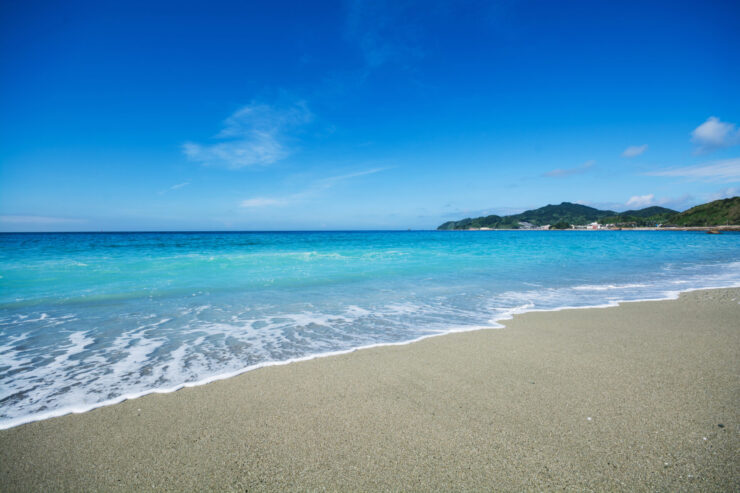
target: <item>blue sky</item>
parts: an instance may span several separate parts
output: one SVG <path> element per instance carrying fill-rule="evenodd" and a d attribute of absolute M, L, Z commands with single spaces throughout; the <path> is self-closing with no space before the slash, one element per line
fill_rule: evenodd
<path fill-rule="evenodd" d="M 713 199 L 740 194 L 740 3 L 729 2 L 375 1 L 299 2 L 44 2 L 6 0 L 0 10 L 0 231 L 108 230 L 190 230 L 383 229 L 432 228 L 447 220 L 490 213 L 506 214 L 568 200 L 618 210 L 657 204 L 682 209 Z"/>

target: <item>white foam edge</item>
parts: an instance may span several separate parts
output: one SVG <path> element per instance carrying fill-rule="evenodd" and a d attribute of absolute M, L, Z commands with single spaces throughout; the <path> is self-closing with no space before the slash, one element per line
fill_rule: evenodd
<path fill-rule="evenodd" d="M 72 406 L 9 420 L 0 423 L 0 430 L 8 429 L 25 424 L 71 414 L 82 414 L 98 408 L 117 404 L 152 394 L 167 394 L 186 388 L 196 387 L 222 380 L 229 379 L 247 372 L 267 367 L 280 366 L 317 359 L 347 354 L 362 350 L 383 347 L 402 346 L 412 344 L 427 339 L 457 333 L 506 328 L 499 321 L 510 320 L 516 315 L 538 312 L 557 312 L 567 310 L 610 308 L 626 303 L 637 303 L 651 301 L 662 301 L 677 300 L 682 293 L 697 291 L 740 288 L 740 282 L 726 286 L 691 288 L 676 290 L 663 291 L 664 296 L 657 298 L 644 298 L 632 300 L 613 300 L 605 304 L 578 306 L 566 306 L 544 309 L 522 309 L 521 307 L 509 310 L 492 320 L 489 325 L 458 327 L 422 336 L 411 340 L 385 343 L 378 343 L 341 350 L 315 354 L 284 360 L 263 362 L 248 366 L 238 370 L 212 376 L 193 382 L 188 382 L 171 387 L 150 389 L 139 392 L 127 394 L 97 403 L 80 406 Z"/>

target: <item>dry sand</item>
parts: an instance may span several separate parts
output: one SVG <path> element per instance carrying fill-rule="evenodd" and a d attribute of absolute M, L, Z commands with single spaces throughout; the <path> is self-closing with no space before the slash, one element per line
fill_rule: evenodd
<path fill-rule="evenodd" d="M 223 490 L 580 490 L 671 491 L 688 490 L 739 491 L 740 483 L 740 289 L 689 292 L 676 301 L 628 303 L 616 308 L 524 314 L 507 323 L 507 329 L 454 334 L 403 346 L 378 348 L 288 365 L 261 369 L 227 380 L 166 395 L 152 395 L 82 414 L 44 420 L 0 432 L 0 491 Z"/>

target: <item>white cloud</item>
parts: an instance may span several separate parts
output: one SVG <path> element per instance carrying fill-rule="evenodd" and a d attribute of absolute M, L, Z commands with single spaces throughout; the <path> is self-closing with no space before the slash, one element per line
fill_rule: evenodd
<path fill-rule="evenodd" d="M 160 196 L 161 195 L 165 194 L 171 191 L 177 190 L 187 186 L 191 183 L 189 182 L 184 182 L 182 183 L 176 184 L 172 186 L 167 189 L 158 192 Z"/>
<path fill-rule="evenodd" d="M 257 197 L 249 199 L 243 200 L 240 204 L 241 207 L 250 208 L 262 207 L 274 205 L 281 205 L 286 203 L 284 200 L 272 198 L 262 197 Z"/>
<path fill-rule="evenodd" d="M 691 132 L 691 141 L 697 146 L 696 153 L 708 152 L 713 150 L 740 144 L 740 132 L 734 124 L 720 121 L 717 117 L 712 116 Z"/>
<path fill-rule="evenodd" d="M 654 203 L 654 194 L 646 194 L 648 195 L 637 196 L 633 196 L 625 203 L 629 207 L 638 207 L 640 208 L 649 206 Z"/>
<path fill-rule="evenodd" d="M 333 186 L 338 182 L 357 177 L 362 176 L 373 174 L 383 171 L 388 168 L 375 168 L 366 170 L 363 171 L 355 172 L 343 175 L 335 176 L 322 179 L 316 182 L 319 187 L 323 189 L 329 188 Z"/>
<path fill-rule="evenodd" d="M 731 188 L 726 188 L 708 196 L 708 200 L 711 201 L 718 200 L 735 197 L 740 195 L 740 188 L 736 187 L 729 187 Z"/>
<path fill-rule="evenodd" d="M 236 169 L 253 166 L 267 166 L 288 157 L 292 151 L 286 131 L 305 125 L 312 121 L 313 116 L 303 101 L 281 106 L 253 102 L 237 111 L 224 121 L 223 129 L 214 137 L 220 142 L 212 144 L 202 144 L 187 142 L 183 145 L 183 151 L 190 160 L 206 165 Z"/>
<path fill-rule="evenodd" d="M 622 154 L 623 157 L 632 158 L 640 155 L 644 153 L 648 148 L 647 144 L 636 146 L 630 146 L 625 149 Z"/>
<path fill-rule="evenodd" d="M 333 187 L 343 181 L 353 178 L 377 173 L 388 168 L 374 168 L 372 169 L 341 175 L 324 178 L 316 181 L 309 187 L 299 192 L 281 197 L 256 197 L 244 200 L 240 202 L 240 206 L 246 208 L 251 208 L 271 206 L 282 206 L 287 205 L 319 195 L 323 191 Z"/>
<path fill-rule="evenodd" d="M 699 165 L 682 167 L 646 173 L 647 175 L 658 176 L 681 177 L 686 178 L 692 181 L 719 182 L 736 182 L 740 181 L 740 158 L 736 158 L 726 160 L 716 161 Z"/>
<path fill-rule="evenodd" d="M 43 216 L 23 215 L 2 215 L 0 218 L 0 223 L 13 224 L 67 224 L 80 223 L 85 222 L 81 219 Z"/>
<path fill-rule="evenodd" d="M 415 22 L 417 5 L 400 2 L 349 0 L 348 5 L 346 30 L 348 37 L 357 43 L 361 51 L 368 69 L 375 69 L 385 64 L 394 62 L 406 64 L 410 60 L 421 58 L 423 53 L 418 37 L 422 28 Z"/>
<path fill-rule="evenodd" d="M 581 174 L 586 172 L 595 164 L 595 160 L 589 160 L 582 165 L 578 167 L 565 169 L 555 169 L 550 171 L 543 174 L 543 176 L 548 177 L 563 177 Z"/>
<path fill-rule="evenodd" d="M 600 209 L 608 210 L 623 211 L 630 209 L 642 208 L 650 206 L 660 206 L 670 208 L 676 210 L 683 210 L 689 205 L 695 205 L 694 197 L 688 194 L 676 197 L 668 197 L 656 198 L 653 193 L 640 196 L 632 196 L 626 203 L 614 202 L 594 202 L 584 201 L 579 203 Z"/>

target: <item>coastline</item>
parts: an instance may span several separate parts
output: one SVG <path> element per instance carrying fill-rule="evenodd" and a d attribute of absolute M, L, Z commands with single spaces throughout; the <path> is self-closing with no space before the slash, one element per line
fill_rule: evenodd
<path fill-rule="evenodd" d="M 671 227 L 631 227 L 609 228 L 592 229 L 586 228 L 550 229 L 528 228 L 513 229 L 499 228 L 494 229 L 490 228 L 471 228 L 465 229 L 439 230 L 440 231 L 675 231 L 684 231 L 688 232 L 692 231 L 705 232 L 713 231 L 726 232 L 740 232 L 740 225 L 719 225 L 717 226 Z"/>
<path fill-rule="evenodd" d="M 451 328 L 442 332 L 424 335 L 412 339 L 394 342 L 383 342 L 333 351 L 309 354 L 304 356 L 282 360 L 265 361 L 229 372 L 209 376 L 199 380 L 178 384 L 173 386 L 153 388 L 138 392 L 126 394 L 95 403 L 57 409 L 45 413 L 28 416 L 0 423 L 0 432 L 23 425 L 73 414 L 84 414 L 102 407 L 113 406 L 128 401 L 154 394 L 167 394 L 189 388 L 193 388 L 236 377 L 245 373 L 266 368 L 304 362 L 324 358 L 344 355 L 364 350 L 413 344 L 428 339 L 454 334 L 484 330 L 496 330 L 506 328 L 506 322 L 517 316 L 529 313 L 543 313 L 567 310 L 599 309 L 615 307 L 625 303 L 677 300 L 681 294 L 697 291 L 740 288 L 740 284 L 735 286 L 687 288 L 680 290 L 664 291 L 663 296 L 652 298 L 611 300 L 602 304 L 579 306 L 562 306 L 554 308 L 527 308 L 513 310 L 489 321 L 488 325 L 468 326 L 461 328 Z"/>
<path fill-rule="evenodd" d="M 737 364 L 739 353 L 740 288 L 683 292 L 678 300 L 629 302 L 613 307 L 523 313 L 501 322 L 509 329 L 453 333 L 401 345 L 389 345 L 291 364 L 271 366 L 206 385 L 166 394 L 153 394 L 88 412 L 30 423 L 0 432 L 3 490 L 148 489 L 484 489 L 734 489 L 740 485 L 737 401 L 740 396 Z"/>

